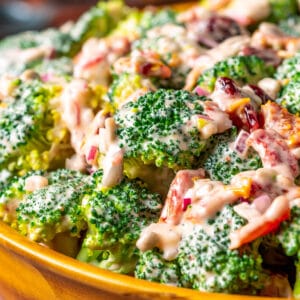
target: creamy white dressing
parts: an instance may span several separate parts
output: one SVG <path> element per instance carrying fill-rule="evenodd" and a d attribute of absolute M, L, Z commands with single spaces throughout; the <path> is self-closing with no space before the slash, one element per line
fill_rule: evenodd
<path fill-rule="evenodd" d="M 214 133 L 221 133 L 232 127 L 232 122 L 229 117 L 229 115 L 221 110 L 214 102 L 210 101 L 205 101 L 203 104 L 205 114 L 207 114 L 213 121 L 216 126 L 216 132 Z"/>
<path fill-rule="evenodd" d="M 142 251 L 146 251 L 151 249 L 157 247 L 163 251 L 163 258 L 167 260 L 171 260 L 176 258 L 177 254 L 177 247 L 181 239 L 181 235 L 178 231 L 178 228 L 172 225 L 165 223 L 160 223 L 156 224 L 154 223 L 144 229 L 136 245 Z"/>
<path fill-rule="evenodd" d="M 265 78 L 261 80 L 260 80 L 257 85 L 263 90 L 265 91 L 265 93 L 274 99 L 277 99 L 280 91 L 282 87 L 281 84 L 280 80 L 279 80 L 272 78 Z"/>

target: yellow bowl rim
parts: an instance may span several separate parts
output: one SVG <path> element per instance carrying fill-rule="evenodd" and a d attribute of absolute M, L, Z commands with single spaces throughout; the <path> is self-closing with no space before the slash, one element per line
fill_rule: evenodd
<path fill-rule="evenodd" d="M 189 289 L 174 287 L 142 280 L 129 276 L 115 273 L 105 270 L 96 267 L 79 261 L 50 249 L 32 241 L 21 235 L 6 224 L 0 221 L 0 245 L 31 262 L 33 265 L 45 267 L 54 273 L 67 278 L 75 280 L 89 286 L 97 288 L 108 292 L 120 294 L 129 294 L 154 296 L 158 294 L 173 297 L 182 297 L 185 299 L 199 299 L 200 295 L 203 300 L 209 299 L 224 300 L 236 299 L 245 300 L 265 300 L 269 299 L 275 300 L 276 298 L 259 297 L 232 295 L 209 293 L 205 293 Z M 277 298 L 282 300 L 284 298 Z"/>

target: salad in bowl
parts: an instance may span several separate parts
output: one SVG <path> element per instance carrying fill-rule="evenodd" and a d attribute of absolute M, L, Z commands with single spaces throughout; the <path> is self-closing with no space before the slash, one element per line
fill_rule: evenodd
<path fill-rule="evenodd" d="M 81 16 L 76 22 L 38 32 L 25 32 L 3 39 L 0 44 L 0 220 L 31 240 L 83 262 L 103 269 L 154 282 L 206 292 L 281 297 L 300 296 L 300 185 L 299 181 L 300 139 L 300 29 L 297 1 L 271 0 L 243 1 L 239 0 L 199 2 L 184 11 L 171 7 L 149 7 L 139 10 L 128 7 L 119 0 L 99 3 Z"/>

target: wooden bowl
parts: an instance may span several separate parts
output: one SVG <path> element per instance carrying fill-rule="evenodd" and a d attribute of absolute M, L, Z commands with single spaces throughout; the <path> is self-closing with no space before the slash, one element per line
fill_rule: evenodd
<path fill-rule="evenodd" d="M 137 300 L 155 299 L 164 300 L 184 299 L 197 300 L 264 300 L 268 299 L 276 300 L 276 298 L 251 297 L 245 296 L 204 293 L 187 289 L 173 287 L 141 280 L 128 276 L 113 273 L 81 262 L 66 256 L 33 242 L 22 236 L 16 231 L 0 221 L 0 299 L 7 300 L 18 300 L 22 299 L 39 300 L 50 300 L 54 299 L 65 300 L 81 300 L 86 299 L 91 300 L 95 299 L 112 300 L 128 299 Z"/>

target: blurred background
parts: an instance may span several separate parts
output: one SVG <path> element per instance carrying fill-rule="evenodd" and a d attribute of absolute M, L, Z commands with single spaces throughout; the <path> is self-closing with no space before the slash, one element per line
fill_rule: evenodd
<path fill-rule="evenodd" d="M 39 30 L 50 26 L 58 26 L 69 20 L 77 19 L 82 13 L 90 7 L 98 2 L 97 0 L 45 0 L 0 0 L 0 38 L 1 38 L 7 35 L 27 30 Z M 129 0 L 126 1 L 128 5 L 141 7 L 147 4 L 158 4 L 176 2 L 180 2 L 175 0 L 166 0 L 162 1 L 156 0 Z"/>

